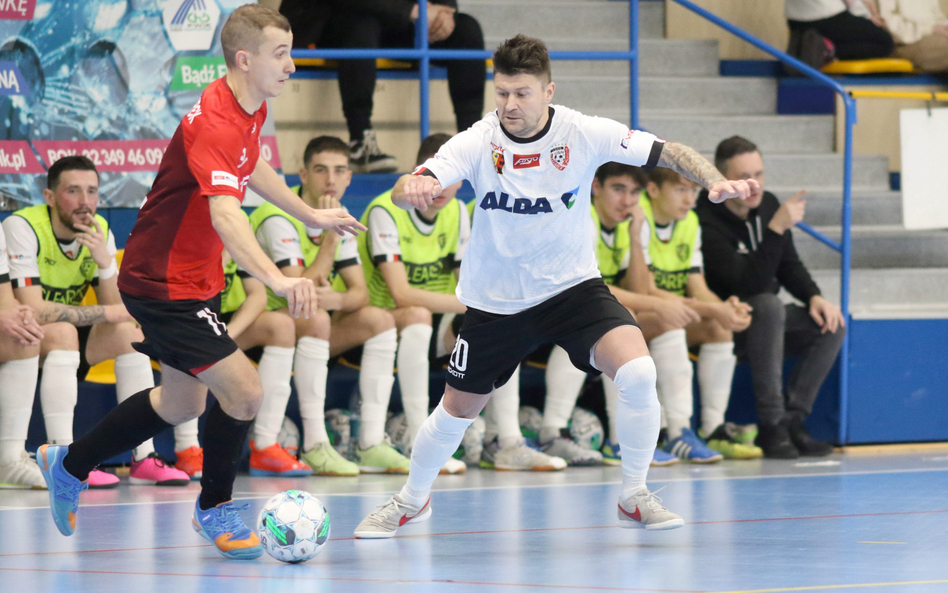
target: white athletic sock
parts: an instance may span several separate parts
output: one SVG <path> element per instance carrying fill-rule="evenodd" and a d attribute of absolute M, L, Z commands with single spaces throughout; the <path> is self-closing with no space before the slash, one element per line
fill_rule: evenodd
<path fill-rule="evenodd" d="M 40 387 L 40 396 L 48 443 L 58 445 L 70 445 L 73 440 L 73 417 L 77 399 L 78 384 L 77 373 L 80 363 L 80 355 L 78 351 L 53 350 L 48 353 L 43 365 L 43 374 Z"/>
<path fill-rule="evenodd" d="M 182 451 L 188 449 L 193 446 L 200 448 L 201 446 L 198 439 L 199 428 L 198 417 L 177 425 L 174 427 L 175 451 Z"/>
<path fill-rule="evenodd" d="M 394 368 L 396 352 L 398 345 L 397 333 L 394 328 L 375 335 L 364 343 L 359 376 L 359 387 L 362 400 L 360 412 L 361 420 L 359 436 L 359 447 L 366 449 L 383 441 L 386 418 L 394 380 Z"/>
<path fill-rule="evenodd" d="M 701 399 L 701 411 L 702 429 L 705 434 L 709 434 L 724 423 L 730 396 L 733 377 L 737 360 L 734 354 L 734 342 L 729 342 L 703 344 L 700 349 L 697 370 Z"/>
<path fill-rule="evenodd" d="M 615 383 L 618 388 L 617 420 L 616 425 L 620 447 L 623 478 L 622 499 L 627 498 L 645 486 L 648 468 L 652 458 L 659 431 L 660 415 L 660 408 L 656 391 L 656 367 L 651 357 L 646 356 L 631 360 L 618 369 L 615 376 Z"/>
<path fill-rule="evenodd" d="M 693 391 L 692 384 L 694 371 L 688 355 L 686 332 L 683 328 L 663 333 L 647 344 L 656 368 L 658 391 L 661 397 L 661 404 L 666 417 L 669 441 L 681 436 L 683 429 L 689 427 L 693 413 Z"/>
<path fill-rule="evenodd" d="M 263 390 L 263 400 L 254 421 L 254 443 L 257 450 L 262 450 L 275 444 L 286 414 L 286 410 L 291 392 L 290 382 L 293 371 L 295 349 L 276 346 L 265 346 L 258 367 Z"/>
<path fill-rule="evenodd" d="M 115 358 L 114 368 L 116 379 L 116 391 L 118 404 L 122 402 L 131 396 L 146 389 L 154 388 L 154 378 L 149 357 L 138 352 L 133 352 L 120 355 Z M 152 439 L 148 439 L 132 450 L 133 461 L 140 461 L 155 451 Z"/>
<path fill-rule="evenodd" d="M 519 423 L 519 408 L 520 404 L 519 391 L 520 366 L 518 365 L 509 380 L 501 387 L 495 388 L 485 408 L 485 443 L 491 441 L 496 435 L 500 448 L 504 448 L 518 444 L 523 438 Z"/>
<path fill-rule="evenodd" d="M 306 336 L 298 339 L 293 367 L 295 384 L 298 394 L 303 427 L 303 451 L 310 451 L 315 445 L 329 440 L 325 425 L 325 412 L 326 386 L 330 348 L 327 340 Z"/>
<path fill-rule="evenodd" d="M 619 391 L 613 380 L 609 379 L 606 375 L 602 375 L 602 385 L 604 393 L 605 404 L 608 420 L 608 437 L 611 443 L 618 444 L 618 433 L 616 427 L 616 420 L 618 404 L 618 397 Z"/>
<path fill-rule="evenodd" d="M 407 482 L 400 492 L 401 496 L 413 505 L 420 506 L 427 500 L 432 485 L 443 465 L 457 449 L 467 428 L 472 424 L 473 419 L 460 418 L 454 417 L 445 410 L 441 402 L 425 421 L 416 436 L 412 451 L 409 476 Z"/>
<path fill-rule="evenodd" d="M 432 326 L 424 324 L 414 324 L 406 327 L 400 332 L 396 363 L 402 404 L 404 409 L 409 434 L 415 435 L 429 414 L 429 368 L 428 353 L 433 330 Z"/>
<path fill-rule="evenodd" d="M 573 366 L 568 354 L 564 349 L 558 346 L 554 346 L 548 361 L 545 377 L 546 387 L 543 422 L 540 434 L 540 441 L 545 443 L 558 436 L 561 429 L 566 428 L 586 378 L 586 373 Z"/>
<path fill-rule="evenodd" d="M 10 361 L 0 364 L 0 465 L 6 465 L 18 461 L 25 450 L 25 446 L 35 393 L 39 366 L 39 356 L 30 358 Z"/>

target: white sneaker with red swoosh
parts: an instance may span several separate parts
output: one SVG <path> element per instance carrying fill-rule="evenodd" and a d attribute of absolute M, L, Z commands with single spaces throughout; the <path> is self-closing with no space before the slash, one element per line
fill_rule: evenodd
<path fill-rule="evenodd" d="M 430 498 L 420 507 L 411 504 L 403 499 L 399 494 L 395 494 L 389 501 L 378 507 L 364 519 L 356 528 L 354 534 L 357 539 L 380 539 L 393 537 L 399 527 L 409 522 L 418 523 L 428 520 L 432 513 Z"/>
<path fill-rule="evenodd" d="M 652 530 L 667 530 L 682 527 L 685 523 L 680 516 L 669 511 L 661 505 L 661 499 L 643 487 L 639 492 L 624 500 L 619 501 L 617 514 L 619 526 L 625 528 L 632 528 Z"/>

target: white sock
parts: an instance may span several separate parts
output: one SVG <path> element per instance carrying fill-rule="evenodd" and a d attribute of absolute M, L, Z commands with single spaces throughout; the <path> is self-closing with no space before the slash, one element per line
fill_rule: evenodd
<path fill-rule="evenodd" d="M 290 381 L 293 371 L 295 349 L 275 346 L 265 346 L 258 367 L 263 390 L 263 400 L 254 421 L 254 443 L 257 450 L 262 450 L 275 444 L 284 420 L 291 391 Z"/>
<path fill-rule="evenodd" d="M 493 390 L 492 395 L 485 407 L 485 443 L 490 441 L 497 437 L 500 448 L 505 448 L 519 443 L 523 438 L 519 423 L 519 408 L 520 404 L 519 391 L 520 366 L 519 364 L 506 384 Z"/>
<path fill-rule="evenodd" d="M 729 342 L 703 344 L 700 349 L 697 368 L 698 380 L 701 396 L 701 413 L 702 429 L 705 434 L 709 434 L 724 423 L 730 396 L 733 377 L 737 360 L 734 354 L 734 342 Z"/>
<path fill-rule="evenodd" d="M 658 391 L 661 396 L 661 403 L 667 422 L 669 441 L 681 436 L 682 430 L 689 427 L 693 413 L 693 391 L 692 384 L 694 371 L 688 355 L 686 332 L 683 328 L 664 333 L 654 339 L 647 345 L 656 368 Z"/>
<path fill-rule="evenodd" d="M 646 356 L 631 360 L 618 369 L 615 376 L 615 383 L 619 389 L 616 425 L 620 447 L 623 478 L 622 499 L 627 498 L 645 486 L 648 468 L 652 458 L 659 431 L 660 415 L 660 408 L 655 387 L 656 381 L 656 367 L 651 357 Z"/>
<path fill-rule="evenodd" d="M 473 419 L 452 417 L 444 408 L 440 402 L 437 407 L 425 421 L 417 434 L 412 451 L 410 469 L 408 480 L 399 494 L 414 506 L 421 506 L 428 498 L 432 484 L 437 477 L 443 465 L 457 449 L 467 428 L 472 424 Z"/>
<path fill-rule="evenodd" d="M 396 364 L 398 371 L 398 381 L 409 434 L 415 435 L 429 414 L 429 367 L 428 354 L 433 327 L 425 324 L 414 324 L 406 327 L 400 332 Z"/>
<path fill-rule="evenodd" d="M 375 335 L 364 343 L 359 376 L 359 387 L 362 400 L 360 412 L 361 420 L 359 436 L 359 447 L 365 449 L 374 446 L 383 440 L 388 408 L 394 381 L 394 369 L 396 350 L 398 346 L 397 332 L 394 328 Z M 424 372 L 427 374 L 427 366 Z"/>
<path fill-rule="evenodd" d="M 298 340 L 293 364 L 295 384 L 298 393 L 303 429 L 303 451 L 310 451 L 315 445 L 329 440 L 325 425 L 325 412 L 326 386 L 330 348 L 327 340 L 306 336 Z"/>
<path fill-rule="evenodd" d="M 10 361 L 0 364 L 0 466 L 18 461 L 25 450 L 25 446 L 35 393 L 39 364 L 39 356 L 30 358 Z"/>
<path fill-rule="evenodd" d="M 605 405 L 608 418 L 608 437 L 611 443 L 618 444 L 618 433 L 616 427 L 616 420 L 618 404 L 618 397 L 619 391 L 613 380 L 609 379 L 606 375 L 602 375 L 602 383 L 605 399 Z"/>
<path fill-rule="evenodd" d="M 116 388 L 117 399 L 120 404 L 133 395 L 144 390 L 154 387 L 154 378 L 149 357 L 137 352 L 133 352 L 120 355 L 116 357 L 114 367 L 116 379 Z M 140 461 L 155 451 L 152 439 L 148 439 L 132 450 L 133 461 Z"/>
<path fill-rule="evenodd" d="M 198 439 L 199 427 L 198 422 L 198 418 L 193 419 L 185 422 L 174 427 L 175 451 L 182 451 L 188 449 L 193 446 L 200 448 L 201 446 Z"/>
<path fill-rule="evenodd" d="M 546 393 L 543 416 L 543 423 L 540 435 L 540 441 L 545 443 L 558 436 L 561 429 L 566 428 L 586 378 L 586 373 L 573 366 L 568 354 L 564 349 L 558 346 L 554 346 L 550 355 L 545 375 Z"/>
<path fill-rule="evenodd" d="M 80 363 L 79 351 L 52 350 L 48 354 L 43 365 L 43 374 L 40 387 L 40 396 L 48 443 L 58 445 L 70 445 L 73 440 L 73 417 L 77 399 L 78 384 L 77 373 Z"/>

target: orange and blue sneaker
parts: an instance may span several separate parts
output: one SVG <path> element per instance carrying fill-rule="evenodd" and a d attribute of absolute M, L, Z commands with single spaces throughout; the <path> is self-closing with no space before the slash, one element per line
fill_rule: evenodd
<path fill-rule="evenodd" d="M 237 512 L 248 509 L 249 505 L 236 506 L 232 501 L 227 501 L 207 510 L 202 510 L 198 501 L 195 506 L 192 524 L 195 531 L 215 545 L 219 552 L 227 558 L 236 559 L 253 559 L 262 555 L 263 550 L 257 535 L 245 525 Z"/>
<path fill-rule="evenodd" d="M 62 463 L 68 452 L 68 446 L 42 445 L 38 450 L 37 461 L 48 488 L 50 500 L 50 506 L 54 521 L 57 527 L 63 535 L 70 536 L 75 532 L 79 497 L 80 493 L 88 488 L 88 483 L 80 480 L 73 476 L 64 468 Z"/>

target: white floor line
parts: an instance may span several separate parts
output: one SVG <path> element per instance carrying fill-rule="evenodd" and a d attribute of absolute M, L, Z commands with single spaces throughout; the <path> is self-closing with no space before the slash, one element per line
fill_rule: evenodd
<path fill-rule="evenodd" d="M 914 473 L 937 473 L 948 472 L 948 467 L 941 468 L 905 468 L 899 469 L 853 471 L 737 476 L 679 477 L 649 480 L 650 484 L 715 481 L 816 478 L 824 477 L 897 474 Z M 621 481 L 604 481 L 579 483 L 483 486 L 434 489 L 434 493 L 520 489 L 538 489 L 572 487 L 609 486 L 621 485 Z M 170 504 L 193 504 L 198 491 L 185 500 L 166 500 L 92 504 L 82 504 L 81 508 L 100 507 L 157 505 Z M 318 497 L 354 497 L 358 498 L 390 495 L 396 491 L 392 489 L 383 491 L 340 493 L 314 493 Z M 268 499 L 274 494 L 256 495 L 252 492 L 235 492 L 234 501 L 261 500 Z M 50 509 L 46 506 L 0 507 L 0 512 L 7 511 Z M 240 496 L 247 494 L 252 496 Z"/>

